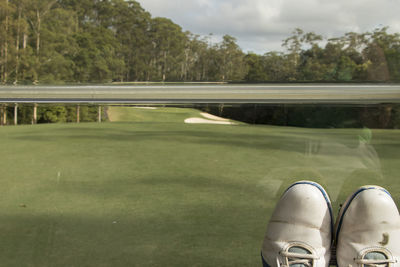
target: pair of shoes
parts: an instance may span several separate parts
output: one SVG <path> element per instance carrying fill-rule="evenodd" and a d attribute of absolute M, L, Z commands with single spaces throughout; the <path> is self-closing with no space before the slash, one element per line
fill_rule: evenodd
<path fill-rule="evenodd" d="M 336 256 L 337 266 L 342 267 L 400 267 L 400 217 L 397 207 L 388 191 L 378 186 L 363 186 L 350 195 L 342 207 L 335 225 L 329 196 L 321 185 L 310 181 L 300 181 L 290 186 L 284 193 L 277 205 L 268 225 L 261 251 L 263 267 L 329 267 L 331 258 Z M 336 253 L 331 251 L 335 245 Z"/>

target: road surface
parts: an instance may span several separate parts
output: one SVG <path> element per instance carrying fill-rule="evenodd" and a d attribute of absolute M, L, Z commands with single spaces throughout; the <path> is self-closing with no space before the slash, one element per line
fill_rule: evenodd
<path fill-rule="evenodd" d="M 278 85 L 164 85 L 132 86 L 108 85 L 62 86 L 0 86 L 0 103 L 67 103 L 130 104 L 181 104 L 204 103 L 292 103 L 298 104 L 329 103 L 368 104 L 393 103 L 400 103 L 400 85 L 376 85 L 372 84 L 360 85 L 326 84 L 328 85 L 304 84 L 288 85 L 280 84 Z"/>

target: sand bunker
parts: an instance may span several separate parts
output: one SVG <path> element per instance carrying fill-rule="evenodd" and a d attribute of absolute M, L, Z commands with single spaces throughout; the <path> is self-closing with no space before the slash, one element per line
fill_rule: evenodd
<path fill-rule="evenodd" d="M 145 109 L 154 110 L 158 108 L 154 107 L 146 107 L 136 106 L 138 107 L 132 107 L 134 108 L 141 109 Z"/>
<path fill-rule="evenodd" d="M 207 119 L 208 119 L 216 121 L 229 121 L 229 119 L 223 118 L 207 113 L 202 112 L 201 114 L 200 112 L 201 115 Z"/>
<path fill-rule="evenodd" d="M 196 117 L 185 119 L 184 123 L 195 124 L 210 124 L 229 125 L 235 125 L 236 123 L 231 122 L 227 119 L 216 116 L 206 113 L 199 113 L 204 117 L 208 119 L 200 118 L 194 118 Z"/>
<path fill-rule="evenodd" d="M 232 125 L 235 123 L 224 121 L 219 121 L 209 120 L 201 118 L 189 118 L 184 120 L 185 123 L 196 124 L 217 124 L 228 125 Z"/>

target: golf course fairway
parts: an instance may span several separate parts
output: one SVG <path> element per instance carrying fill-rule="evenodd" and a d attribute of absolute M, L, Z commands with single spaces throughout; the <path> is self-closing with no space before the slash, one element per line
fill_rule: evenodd
<path fill-rule="evenodd" d="M 296 180 L 313 180 L 324 186 L 331 198 L 335 215 L 346 197 L 359 186 L 367 184 L 378 184 L 389 190 L 398 205 L 400 198 L 400 166 L 399 162 L 400 130 L 350 129 L 316 129 L 252 125 L 240 123 L 234 125 L 184 124 L 186 118 L 203 118 L 198 109 L 166 108 L 146 109 L 114 106 L 108 110 L 111 122 L 103 123 L 55 124 L 0 127 L 0 266 L 243 266 L 261 266 L 260 249 L 267 223 L 275 204 L 286 187 Z"/>

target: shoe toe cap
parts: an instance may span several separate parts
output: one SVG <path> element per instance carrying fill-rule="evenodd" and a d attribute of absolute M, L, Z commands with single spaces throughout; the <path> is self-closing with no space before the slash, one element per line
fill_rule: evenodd
<path fill-rule="evenodd" d="M 349 199 L 344 206 L 344 210 L 339 219 L 337 234 L 337 259 L 340 266 L 354 264 L 354 258 L 360 257 L 360 253 L 367 248 L 386 248 L 395 257 L 399 260 L 400 254 L 400 218 L 398 210 L 395 203 L 388 192 L 382 188 L 378 187 L 372 187 L 368 188 L 362 188 Z"/>
<path fill-rule="evenodd" d="M 324 190 L 317 183 L 304 183 L 296 184 L 288 189 L 283 195 L 276 206 L 275 210 L 271 217 L 264 240 L 262 252 L 268 262 L 274 261 L 274 258 L 280 250 L 290 242 L 303 242 L 313 247 L 317 254 L 321 258 L 322 266 L 329 260 L 329 251 L 331 243 L 332 231 L 332 216 L 329 198 Z"/>

